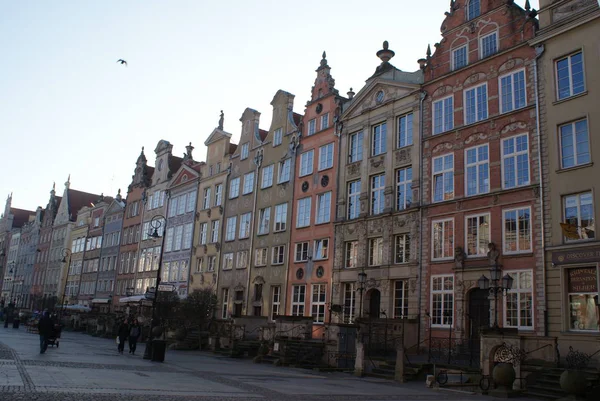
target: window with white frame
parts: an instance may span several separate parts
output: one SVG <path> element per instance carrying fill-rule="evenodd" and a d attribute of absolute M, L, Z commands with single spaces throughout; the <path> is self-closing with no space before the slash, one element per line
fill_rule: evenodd
<path fill-rule="evenodd" d="M 169 202 L 168 217 L 174 217 L 177 213 L 177 207 L 178 197 L 173 197 L 175 198 L 171 198 Z"/>
<path fill-rule="evenodd" d="M 316 224 L 328 223 L 330 222 L 331 204 L 331 192 L 325 192 L 327 193 L 317 195 L 317 203 L 316 220 Z"/>
<path fill-rule="evenodd" d="M 396 172 L 396 208 L 398 211 L 407 209 L 411 206 L 412 200 L 412 167 L 408 167 L 406 168 L 398 169 Z"/>
<path fill-rule="evenodd" d="M 275 206 L 274 227 L 274 232 L 280 232 L 286 230 L 287 218 L 287 203 L 283 203 Z"/>
<path fill-rule="evenodd" d="M 173 248 L 174 231 L 174 227 L 171 227 L 166 230 L 165 247 L 165 252 L 171 252 Z"/>
<path fill-rule="evenodd" d="M 266 266 L 267 262 L 267 260 L 268 248 L 260 248 L 255 250 L 255 266 Z"/>
<path fill-rule="evenodd" d="M 480 2 L 480 0 L 469 0 L 467 6 L 466 10 L 466 14 L 467 20 L 471 20 L 479 16 L 481 11 Z"/>
<path fill-rule="evenodd" d="M 395 236 L 395 242 L 394 263 L 399 264 L 408 263 L 410 259 L 410 234 L 401 234 Z"/>
<path fill-rule="evenodd" d="M 329 127 L 329 113 L 326 113 L 321 116 L 321 124 L 320 129 L 323 130 Z"/>
<path fill-rule="evenodd" d="M 382 122 L 381 124 L 377 125 L 372 128 L 371 147 L 371 156 L 376 156 L 382 154 L 386 152 L 387 124 Z"/>
<path fill-rule="evenodd" d="M 330 143 L 319 148 L 319 171 L 334 167 L 333 166 L 333 160 L 334 144 Z"/>
<path fill-rule="evenodd" d="M 349 153 L 348 162 L 353 163 L 362 160 L 363 152 L 363 131 L 351 134 L 349 140 Z"/>
<path fill-rule="evenodd" d="M 223 256 L 223 270 L 229 270 L 233 268 L 233 260 L 234 254 L 232 253 L 225 253 Z"/>
<path fill-rule="evenodd" d="M 405 280 L 398 280 L 394 282 L 394 318 L 398 319 L 408 317 L 408 282 Z"/>
<path fill-rule="evenodd" d="M 567 168 L 589 163 L 591 163 L 589 143 L 588 128 L 587 118 L 581 120 L 559 126 L 560 145 L 561 155 L 561 168 Z"/>
<path fill-rule="evenodd" d="M 248 253 L 247 249 L 242 251 L 238 251 L 237 254 L 237 264 L 236 268 L 239 269 L 243 269 L 248 267 Z"/>
<path fill-rule="evenodd" d="M 311 197 L 307 197 L 298 200 L 298 210 L 296 224 L 296 228 L 306 227 L 310 225 L 311 205 Z"/>
<path fill-rule="evenodd" d="M 211 192 L 211 188 L 210 187 L 204 189 L 203 204 L 203 209 L 209 209 L 210 207 Z"/>
<path fill-rule="evenodd" d="M 598 297 L 598 271 L 596 265 L 593 265 L 567 269 L 564 270 L 566 278 L 566 289 L 568 296 L 568 300 L 569 330 L 576 331 L 598 331 L 599 327 L 598 323 L 599 319 L 598 312 L 595 301 Z"/>
<path fill-rule="evenodd" d="M 488 251 L 488 245 L 491 241 L 490 234 L 490 216 L 489 212 L 484 214 L 468 216 L 466 218 L 466 250 L 467 256 L 486 256 Z"/>
<path fill-rule="evenodd" d="M 313 135 L 316 131 L 316 119 L 312 119 L 308 122 L 308 126 L 307 135 L 309 136 Z"/>
<path fill-rule="evenodd" d="M 235 198 L 239 196 L 240 181 L 240 177 L 236 177 L 238 178 L 233 178 L 230 183 L 229 198 L 231 199 Z"/>
<path fill-rule="evenodd" d="M 345 268 L 354 268 L 357 266 L 358 248 L 358 241 L 349 241 L 345 243 L 345 260 L 344 264 Z"/>
<path fill-rule="evenodd" d="M 431 277 L 431 325 L 437 327 L 450 327 L 453 325 L 454 303 L 454 277 L 451 275 L 435 275 Z"/>
<path fill-rule="evenodd" d="M 268 208 L 260 209 L 259 212 L 259 223 L 258 234 L 260 235 L 269 233 L 270 221 L 271 209 L 269 206 Z"/>
<path fill-rule="evenodd" d="M 243 194 L 244 195 L 249 194 L 253 192 L 254 184 L 254 172 L 251 172 L 244 175 Z"/>
<path fill-rule="evenodd" d="M 488 107 L 487 84 L 483 84 L 464 91 L 465 111 L 465 124 L 471 124 L 486 119 L 488 116 Z"/>
<path fill-rule="evenodd" d="M 446 219 L 444 220 L 433 221 L 432 226 L 432 235 L 433 239 L 432 244 L 432 260 L 451 259 L 454 257 L 454 219 Z"/>
<path fill-rule="evenodd" d="M 408 114 L 398 117 L 398 128 L 397 147 L 400 148 L 412 145 L 413 143 L 413 113 L 408 113 Z"/>
<path fill-rule="evenodd" d="M 213 243 L 215 243 L 219 242 L 219 231 L 220 221 L 218 220 L 216 220 L 211 222 L 212 230 L 211 229 L 212 234 L 211 241 Z"/>
<path fill-rule="evenodd" d="M 471 196 L 486 193 L 490 191 L 489 180 L 489 148 L 487 144 L 466 149 L 465 154 L 465 167 L 466 173 L 465 177 L 466 183 L 466 196 Z"/>
<path fill-rule="evenodd" d="M 494 54 L 498 51 L 498 37 L 497 32 L 494 32 L 481 37 L 479 42 L 481 51 L 480 55 L 482 59 L 490 56 Z"/>
<path fill-rule="evenodd" d="M 225 287 L 222 291 L 222 299 L 221 318 L 223 319 L 227 319 L 228 317 L 228 309 L 229 289 Z"/>
<path fill-rule="evenodd" d="M 195 273 L 199 273 L 203 272 L 203 258 L 197 258 L 196 265 Z"/>
<path fill-rule="evenodd" d="M 195 190 L 187 194 L 187 198 L 186 213 L 192 212 L 195 211 L 196 205 L 196 199 L 197 191 Z"/>
<path fill-rule="evenodd" d="M 361 181 L 357 180 L 348 183 L 348 196 L 347 219 L 353 219 L 358 218 L 360 213 L 360 199 Z"/>
<path fill-rule="evenodd" d="M 247 143 L 243 144 L 241 150 L 241 154 L 240 159 L 243 160 L 248 158 L 249 154 L 249 145 L 250 144 Z"/>
<path fill-rule="evenodd" d="M 272 186 L 273 182 L 274 164 L 265 167 L 262 171 L 262 176 L 261 187 L 262 189 L 267 188 Z"/>
<path fill-rule="evenodd" d="M 324 323 L 325 319 L 326 293 L 326 284 L 313 284 L 312 287 L 311 312 L 311 314 L 315 323 Z"/>
<path fill-rule="evenodd" d="M 300 157 L 300 171 L 299 175 L 300 177 L 312 174 L 313 170 L 313 164 L 314 150 L 309 150 L 309 151 L 302 153 Z"/>
<path fill-rule="evenodd" d="M 274 265 L 280 265 L 284 263 L 285 257 L 285 245 L 277 245 L 279 246 L 274 246 L 272 249 L 272 260 L 271 264 Z"/>
<path fill-rule="evenodd" d="M 223 186 L 222 184 L 217 184 L 215 187 L 215 203 L 214 201 L 215 206 L 221 206 L 222 202 L 222 198 Z"/>
<path fill-rule="evenodd" d="M 314 241 L 314 260 L 323 260 L 328 258 L 328 248 L 329 240 L 330 239 L 327 238 L 323 239 L 318 239 Z"/>
<path fill-rule="evenodd" d="M 275 320 L 278 315 L 279 315 L 281 302 L 281 287 L 279 286 L 272 286 L 271 289 L 271 320 Z"/>
<path fill-rule="evenodd" d="M 445 155 L 433 158 L 432 165 L 433 163 L 433 202 L 439 202 L 449 200 L 454 198 L 454 155 L 452 154 Z"/>
<path fill-rule="evenodd" d="M 595 239 L 595 224 L 592 192 L 586 192 L 563 197 L 564 211 L 564 221 L 563 226 L 565 231 L 570 234 L 564 238 L 569 242 L 574 241 Z"/>
<path fill-rule="evenodd" d="M 181 249 L 182 249 L 183 230 L 183 226 L 181 225 L 176 227 L 175 226 L 174 234 L 173 247 L 173 251 L 177 251 Z"/>
<path fill-rule="evenodd" d="M 225 241 L 231 241 L 235 240 L 235 236 L 237 220 L 237 216 L 235 216 L 227 218 L 226 227 Z"/>
<path fill-rule="evenodd" d="M 251 218 L 252 214 L 249 212 L 242 215 L 241 214 L 240 222 L 239 233 L 238 237 L 241 239 L 248 238 L 250 234 Z"/>
<path fill-rule="evenodd" d="M 309 242 L 303 242 L 299 243 L 295 243 L 295 262 L 304 262 L 308 260 L 309 252 Z"/>
<path fill-rule="evenodd" d="M 467 45 L 464 45 L 452 50 L 452 69 L 457 70 L 464 67 L 468 64 L 468 49 Z"/>
<path fill-rule="evenodd" d="M 287 159 L 281 162 L 279 162 L 278 179 L 278 184 L 285 183 L 283 182 L 287 182 L 290 180 L 291 160 L 290 158 Z"/>
<path fill-rule="evenodd" d="M 504 232 L 504 254 L 510 254 L 528 252 L 532 252 L 531 231 L 531 210 L 528 206 L 523 208 L 511 209 L 503 211 Z"/>
<path fill-rule="evenodd" d="M 208 223 L 200 223 L 199 228 L 199 244 L 204 245 L 207 243 L 207 235 Z"/>
<path fill-rule="evenodd" d="M 523 69 L 500 77 L 500 97 L 501 113 L 509 112 L 526 106 L 525 74 L 525 70 Z"/>
<path fill-rule="evenodd" d="M 371 214 L 374 215 L 378 214 L 383 213 L 385 205 L 385 197 L 384 193 L 385 187 L 385 174 L 380 174 L 375 176 L 371 177 Z"/>
<path fill-rule="evenodd" d="M 556 61 L 557 98 L 560 100 L 585 92 L 584 68 L 582 51 L 579 51 Z"/>
<path fill-rule="evenodd" d="M 279 128 L 274 131 L 273 140 L 273 147 L 281 145 L 282 141 L 282 130 L 283 129 Z"/>
<path fill-rule="evenodd" d="M 529 165 L 528 133 L 508 138 L 502 140 L 502 162 L 503 188 L 507 189 L 530 184 Z"/>
<path fill-rule="evenodd" d="M 433 102 L 433 133 L 434 135 L 442 133 L 453 129 L 453 97 L 451 96 Z"/>
<path fill-rule="evenodd" d="M 193 223 L 188 223 L 184 225 L 182 250 L 183 249 L 190 249 L 192 245 L 192 244 Z"/>
<path fill-rule="evenodd" d="M 383 237 L 378 237 L 376 238 L 371 238 L 368 240 L 369 248 L 369 266 L 380 266 L 383 262 Z"/>
<path fill-rule="evenodd" d="M 209 272 L 213 272 L 215 271 L 216 261 L 216 256 L 209 256 L 207 262 L 207 271 Z"/>
<path fill-rule="evenodd" d="M 525 271 L 505 271 L 505 273 L 510 275 L 513 279 L 512 289 L 508 290 L 504 298 L 505 302 L 504 313 L 505 322 L 503 327 L 511 327 L 521 329 L 533 329 L 533 275 L 531 270 Z"/>
<path fill-rule="evenodd" d="M 306 285 L 294 285 L 292 293 L 291 316 L 303 316 L 304 314 L 305 305 Z"/>
<path fill-rule="evenodd" d="M 343 314 L 342 319 L 343 323 L 347 324 L 351 324 L 354 320 L 356 293 L 355 287 L 355 283 L 351 282 L 343 284 L 344 291 L 344 295 Z"/>

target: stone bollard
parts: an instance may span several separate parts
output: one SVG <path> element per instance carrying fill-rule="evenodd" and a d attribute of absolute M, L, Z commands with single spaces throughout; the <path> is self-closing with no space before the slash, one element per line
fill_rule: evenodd
<path fill-rule="evenodd" d="M 357 339 L 356 344 L 356 353 L 355 364 L 354 375 L 360 377 L 364 376 L 365 365 L 364 344 Z"/>
<path fill-rule="evenodd" d="M 403 339 L 401 339 L 396 342 L 396 355 L 395 376 L 395 380 L 400 383 L 404 383 L 405 381 L 404 373 L 405 369 L 404 360 L 404 355 L 405 351 L 403 343 Z"/>

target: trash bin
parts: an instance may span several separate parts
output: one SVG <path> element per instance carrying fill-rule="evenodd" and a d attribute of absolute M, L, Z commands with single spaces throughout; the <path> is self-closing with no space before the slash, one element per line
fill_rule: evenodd
<path fill-rule="evenodd" d="M 167 342 L 164 340 L 152 340 L 152 347 L 151 351 L 152 353 L 151 357 L 151 361 L 160 362 L 164 362 L 165 355 Z"/>
<path fill-rule="evenodd" d="M 13 320 L 13 328 L 15 329 L 19 329 L 20 323 L 20 319 L 17 318 Z"/>

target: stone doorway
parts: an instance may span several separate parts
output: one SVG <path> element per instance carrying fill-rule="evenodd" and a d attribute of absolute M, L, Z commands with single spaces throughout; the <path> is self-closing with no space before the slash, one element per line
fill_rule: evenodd
<path fill-rule="evenodd" d="M 490 327 L 490 303 L 488 290 L 483 290 L 477 288 L 468 293 L 468 312 L 467 316 L 468 338 L 472 340 L 479 341 L 481 328 Z"/>
<path fill-rule="evenodd" d="M 381 294 L 379 290 L 375 289 L 371 289 L 367 294 L 368 302 L 368 317 L 371 319 L 377 319 L 380 317 L 381 305 Z"/>

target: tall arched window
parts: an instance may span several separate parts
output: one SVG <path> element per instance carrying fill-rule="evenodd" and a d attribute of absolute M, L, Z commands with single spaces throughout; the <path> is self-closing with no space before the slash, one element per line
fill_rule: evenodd
<path fill-rule="evenodd" d="M 481 7 L 480 6 L 480 0 L 470 0 L 468 1 L 467 10 L 467 20 L 471 20 L 479 16 Z"/>

